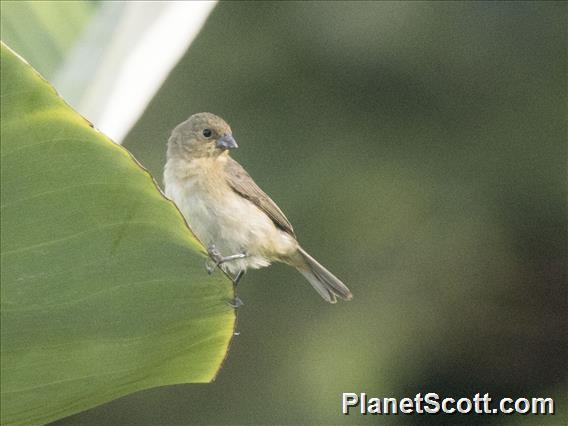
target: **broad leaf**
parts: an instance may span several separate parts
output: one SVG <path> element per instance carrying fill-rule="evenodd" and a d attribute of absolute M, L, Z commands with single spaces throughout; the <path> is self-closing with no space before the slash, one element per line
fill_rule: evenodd
<path fill-rule="evenodd" d="M 6 43 L 29 60 L 31 64 L 47 78 L 52 79 L 65 62 L 75 43 L 87 27 L 92 18 L 103 3 L 88 1 L 63 2 L 59 1 L 16 1 L 8 0 L 2 1 L 0 18 L 2 41 Z"/>
<path fill-rule="evenodd" d="M 235 315 L 226 302 L 233 297 L 231 282 L 219 272 L 208 276 L 204 268 L 205 257 L 202 246 L 193 236 L 176 207 L 160 193 L 148 172 L 141 168 L 126 150 L 91 128 L 88 122 L 69 108 L 48 83 L 8 48 L 2 44 L 1 57 L 1 322 L 2 424 L 32 424 L 48 422 L 145 388 L 169 384 L 211 381 L 222 364 L 234 329 Z"/>
<path fill-rule="evenodd" d="M 70 105 L 119 143 L 138 119 L 166 77 L 196 37 L 216 2 L 151 2 L 39 1 L 1 1 L 1 32 L 2 40 L 23 56 L 43 75 L 49 79 Z"/>

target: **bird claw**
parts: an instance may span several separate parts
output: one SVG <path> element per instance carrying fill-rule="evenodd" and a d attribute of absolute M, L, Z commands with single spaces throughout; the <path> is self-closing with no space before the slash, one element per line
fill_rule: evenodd
<path fill-rule="evenodd" d="M 205 263 L 205 267 L 208 274 L 211 275 L 214 271 L 217 264 L 212 264 L 208 259 Z"/>
<path fill-rule="evenodd" d="M 208 248 L 208 255 L 211 257 L 205 262 L 205 267 L 209 275 L 210 275 L 214 272 L 215 268 L 219 266 L 223 261 L 223 257 L 219 251 L 213 243 Z"/>
<path fill-rule="evenodd" d="M 211 244 L 208 248 L 208 253 L 210 257 L 213 261 L 215 265 L 211 265 L 208 261 L 206 264 L 206 269 L 210 275 L 214 270 L 214 268 L 224 263 L 229 262 L 234 260 L 246 258 L 248 256 L 246 252 L 234 254 L 229 256 L 223 257 L 219 250 L 218 250 L 214 244 Z"/>
<path fill-rule="evenodd" d="M 211 258 L 215 261 L 216 265 L 216 266 L 221 263 L 222 263 L 223 259 L 223 257 L 220 252 L 214 244 L 211 244 L 208 248 L 208 253 Z"/>
<path fill-rule="evenodd" d="M 229 306 L 235 309 L 237 309 L 242 306 L 244 305 L 244 304 L 241 299 L 237 296 L 231 301 L 226 303 L 229 305 Z"/>
<path fill-rule="evenodd" d="M 214 244 L 211 244 L 208 248 L 208 253 L 211 259 L 206 261 L 205 267 L 207 271 L 210 275 L 214 272 L 215 268 L 224 263 L 235 260 L 240 259 L 246 258 L 247 254 L 243 252 L 225 257 L 223 257 L 219 250 L 218 250 Z M 231 301 L 226 303 L 232 308 L 237 309 L 245 304 L 242 301 L 239 297 L 235 295 L 235 298 Z M 236 286 L 246 271 L 242 270 L 232 279 L 235 286 Z M 209 261 L 212 260 L 213 262 Z"/>

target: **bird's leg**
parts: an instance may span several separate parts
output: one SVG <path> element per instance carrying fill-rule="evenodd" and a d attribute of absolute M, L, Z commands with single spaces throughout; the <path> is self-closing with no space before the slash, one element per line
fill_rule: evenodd
<path fill-rule="evenodd" d="M 233 282 L 235 286 L 236 287 L 239 283 L 242 278 L 245 274 L 246 270 L 240 270 L 233 278 Z"/>
<path fill-rule="evenodd" d="M 206 263 L 206 268 L 209 274 L 213 272 L 215 268 L 227 262 L 247 257 L 247 253 L 240 253 L 224 257 L 221 254 L 214 244 L 213 244 L 208 247 L 208 253 L 210 257 L 214 262 L 213 266 L 208 260 Z M 233 300 L 229 302 L 227 302 L 232 308 L 236 309 L 244 304 L 237 294 L 237 285 L 244 275 L 245 270 L 241 270 L 233 277 L 231 277 L 234 285 L 235 292 L 235 296 Z"/>
<path fill-rule="evenodd" d="M 220 260 L 216 261 L 216 265 L 220 265 L 227 262 L 239 259 L 242 259 L 247 257 L 247 254 L 245 253 L 239 253 L 237 254 L 236 254 L 224 257 L 221 257 Z"/>
<path fill-rule="evenodd" d="M 206 268 L 209 274 L 213 272 L 215 267 L 234 260 L 246 258 L 248 254 L 244 253 L 240 253 L 224 257 L 221 254 L 214 244 L 211 244 L 208 248 L 208 253 L 211 259 L 214 261 L 214 265 L 212 265 L 208 262 L 206 262 Z"/>
<path fill-rule="evenodd" d="M 240 270 L 232 279 L 234 285 L 235 295 L 234 299 L 230 302 L 228 302 L 229 306 L 230 306 L 236 309 L 243 305 L 245 305 L 244 304 L 237 294 L 237 286 L 240 281 L 244 275 L 246 271 L 247 270 Z"/>

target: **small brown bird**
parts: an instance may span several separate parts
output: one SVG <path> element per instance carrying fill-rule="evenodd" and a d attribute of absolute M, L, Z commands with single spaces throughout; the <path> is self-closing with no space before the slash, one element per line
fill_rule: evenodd
<path fill-rule="evenodd" d="M 310 283 L 323 299 L 331 303 L 336 303 L 336 296 L 349 301 L 352 297 L 351 292 L 342 282 L 307 253 L 299 244 L 292 226 L 281 210 L 255 183 L 246 171 L 228 155 L 230 150 L 238 147 L 228 124 L 222 119 L 210 113 L 199 113 L 193 115 L 174 129 L 168 142 L 164 179 L 166 195 L 174 201 L 199 239 L 207 246 L 210 257 L 238 282 L 248 268 L 256 269 L 267 266 L 274 261 L 279 261 L 295 267 Z"/>

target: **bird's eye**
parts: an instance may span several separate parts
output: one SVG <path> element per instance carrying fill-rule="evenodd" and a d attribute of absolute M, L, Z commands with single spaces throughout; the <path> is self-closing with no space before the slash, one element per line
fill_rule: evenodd
<path fill-rule="evenodd" d="M 203 132 L 202 131 L 204 137 L 208 138 L 212 136 L 212 131 L 209 129 L 204 129 Z"/>

